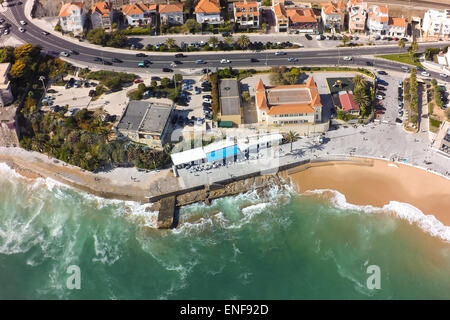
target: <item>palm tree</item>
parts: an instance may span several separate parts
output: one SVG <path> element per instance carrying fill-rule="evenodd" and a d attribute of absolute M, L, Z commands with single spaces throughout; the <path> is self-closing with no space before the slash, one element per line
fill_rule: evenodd
<path fill-rule="evenodd" d="M 414 63 L 413 58 L 419 47 L 418 46 L 417 42 L 415 41 L 414 40 L 411 44 L 410 49 L 409 47 L 409 52 L 411 57 L 412 63 L 413 61 Z"/>
<path fill-rule="evenodd" d="M 400 56 L 400 51 L 405 48 L 405 41 L 402 39 L 401 39 L 398 41 L 398 45 L 400 49 L 399 50 L 399 54 Z"/>
<path fill-rule="evenodd" d="M 165 43 L 169 48 L 173 48 L 176 44 L 176 41 L 172 38 L 168 38 L 165 42 Z"/>
<path fill-rule="evenodd" d="M 358 74 L 352 80 L 355 87 L 361 87 L 365 88 L 366 84 L 367 84 L 366 81 L 363 76 Z"/>
<path fill-rule="evenodd" d="M 247 49 L 251 43 L 251 42 L 248 36 L 244 35 L 241 35 L 236 42 L 242 49 Z"/>
<path fill-rule="evenodd" d="M 297 132 L 291 131 L 289 131 L 286 136 L 286 138 L 291 145 L 290 146 L 290 152 L 292 152 L 293 146 L 293 142 L 297 141 L 300 137 L 300 136 Z"/>
<path fill-rule="evenodd" d="M 214 47 L 216 47 L 219 43 L 219 39 L 217 37 L 213 36 L 211 36 L 208 41 L 208 43 Z"/>
<path fill-rule="evenodd" d="M 229 46 L 231 47 L 235 42 L 234 38 L 230 35 L 226 36 L 224 39 L 224 43 L 225 43 Z"/>
<path fill-rule="evenodd" d="M 370 104 L 370 98 L 367 93 L 366 90 L 362 89 L 359 89 L 354 91 L 354 101 L 357 103 L 361 110 L 361 114 L 364 114 L 366 110 L 366 109 Z"/>

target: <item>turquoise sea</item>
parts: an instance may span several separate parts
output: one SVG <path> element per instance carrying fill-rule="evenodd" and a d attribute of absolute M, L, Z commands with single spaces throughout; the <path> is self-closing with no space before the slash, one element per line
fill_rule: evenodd
<path fill-rule="evenodd" d="M 253 192 L 214 201 L 210 206 L 196 204 L 181 209 L 180 226 L 177 230 L 162 231 L 154 229 L 156 213 L 148 211 L 148 206 L 135 203 L 100 199 L 47 180 L 28 180 L 17 175 L 5 165 L 0 164 L 0 299 L 404 299 L 408 298 L 429 299 L 450 299 L 450 230 L 436 221 L 425 217 L 415 209 L 407 205 L 395 204 L 382 210 L 348 205 L 341 195 L 336 195 L 331 202 L 274 189 L 259 195 Z M 81 274 L 80 289 L 67 289 L 68 266 L 77 265 Z M 376 265 L 380 271 L 380 289 L 369 289 L 366 284 L 368 267 Z"/>

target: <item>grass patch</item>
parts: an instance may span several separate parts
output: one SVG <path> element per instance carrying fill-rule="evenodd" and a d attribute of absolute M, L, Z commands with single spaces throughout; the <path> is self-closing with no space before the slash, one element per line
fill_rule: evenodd
<path fill-rule="evenodd" d="M 418 60 L 418 59 L 417 55 L 411 56 L 411 55 L 407 53 L 401 53 L 403 54 L 398 54 L 380 55 L 375 57 L 377 57 L 389 60 L 407 64 L 414 66 L 423 68 L 423 67 Z"/>

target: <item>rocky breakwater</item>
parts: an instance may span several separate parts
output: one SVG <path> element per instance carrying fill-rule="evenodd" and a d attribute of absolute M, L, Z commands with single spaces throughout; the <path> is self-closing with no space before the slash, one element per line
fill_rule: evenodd
<path fill-rule="evenodd" d="M 201 189 L 187 192 L 176 195 L 174 200 L 171 198 L 170 202 L 175 201 L 175 207 L 163 205 L 163 204 L 167 203 L 169 197 L 160 200 L 152 206 L 152 209 L 159 208 L 158 225 L 157 223 L 158 228 L 163 229 L 172 228 L 176 227 L 178 220 L 178 212 L 177 208 L 187 205 L 199 202 L 204 202 L 208 204 L 215 199 L 234 195 L 254 190 L 257 190 L 261 192 L 266 188 L 275 186 L 284 187 L 288 181 L 287 175 L 283 172 L 270 175 L 255 176 L 235 181 L 231 181 L 223 183 L 216 183 L 212 185 L 206 185 Z"/>

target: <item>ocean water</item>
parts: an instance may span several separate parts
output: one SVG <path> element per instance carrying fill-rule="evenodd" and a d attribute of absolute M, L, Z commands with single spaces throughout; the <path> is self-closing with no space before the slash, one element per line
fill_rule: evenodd
<path fill-rule="evenodd" d="M 384 209 L 351 206 L 340 194 L 317 190 L 315 197 L 297 195 L 291 190 L 270 189 L 260 194 L 251 191 L 245 194 L 216 200 L 210 206 L 195 204 L 182 209 L 179 229 L 162 231 L 154 229 L 157 212 L 148 211 L 148 205 L 96 198 L 61 185 L 50 180 L 29 180 L 21 177 L 4 165 L 0 163 L 0 299 L 404 299 L 408 298 L 429 299 L 450 299 L 450 229 L 406 204 L 392 203 Z M 80 289 L 69 289 L 66 284 L 70 274 L 66 270 L 73 265 L 79 266 L 81 274 Z M 368 288 L 367 283 L 369 265 L 380 269 L 380 288 Z"/>

